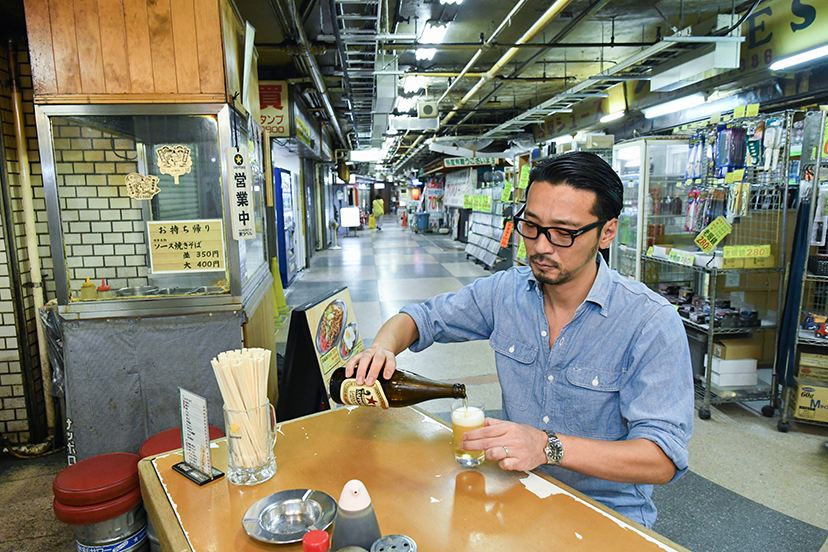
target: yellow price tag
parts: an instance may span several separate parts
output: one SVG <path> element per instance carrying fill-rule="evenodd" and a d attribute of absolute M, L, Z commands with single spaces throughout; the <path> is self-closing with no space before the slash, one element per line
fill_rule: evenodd
<path fill-rule="evenodd" d="M 729 115 L 725 115 L 724 117 L 723 115 L 721 122 L 727 122 L 733 119 L 733 116 Z"/>
<path fill-rule="evenodd" d="M 530 168 L 528 165 L 524 165 L 521 169 L 518 187 L 521 189 L 525 189 L 528 187 L 529 179 Z"/>
<path fill-rule="evenodd" d="M 710 122 L 711 124 L 715 124 L 719 122 L 721 120 L 722 116 L 721 117 L 721 112 L 714 112 L 710 117 Z"/>
<path fill-rule="evenodd" d="M 771 256 L 771 244 L 766 244 L 764 245 L 723 246 L 723 257 L 727 259 L 731 258 L 735 259 L 742 258 L 761 258 Z"/>
<path fill-rule="evenodd" d="M 744 180 L 744 176 L 745 170 L 743 169 L 739 169 L 735 171 L 731 174 L 734 174 L 734 182 L 740 182 Z"/>
<path fill-rule="evenodd" d="M 731 232 L 731 226 L 723 216 L 719 216 L 698 235 L 694 241 L 705 253 L 710 253 L 722 239 Z"/>
<path fill-rule="evenodd" d="M 746 109 L 746 105 L 741 105 L 743 106 L 738 106 L 734 108 L 733 119 L 737 119 L 745 117 Z"/>
<path fill-rule="evenodd" d="M 526 249 L 524 241 L 522 237 L 521 236 L 518 251 L 518 259 L 526 259 Z"/>
<path fill-rule="evenodd" d="M 733 183 L 734 181 L 734 179 L 735 173 L 731 172 L 725 175 L 725 183 L 728 184 Z"/>
<path fill-rule="evenodd" d="M 473 207 L 473 196 L 471 195 L 464 195 L 463 200 L 463 208 L 466 209 L 472 209 Z"/>
<path fill-rule="evenodd" d="M 649 246 L 646 252 L 647 257 L 648 256 L 652 256 L 654 252 L 654 246 Z"/>
<path fill-rule="evenodd" d="M 759 103 L 752 103 L 754 104 L 750 104 L 747 106 L 746 113 L 747 117 L 757 117 L 759 113 L 759 109 L 760 105 Z"/>
<path fill-rule="evenodd" d="M 510 181 L 505 181 L 501 198 L 501 202 L 505 203 L 510 201 L 512 189 L 513 189 L 513 183 Z"/>

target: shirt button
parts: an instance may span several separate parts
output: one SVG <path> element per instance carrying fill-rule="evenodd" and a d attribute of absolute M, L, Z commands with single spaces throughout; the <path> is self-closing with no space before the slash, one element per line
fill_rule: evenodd
<path fill-rule="evenodd" d="M 544 423 L 548 423 L 549 422 L 549 418 L 548 416 L 544 416 L 543 421 Z"/>
<path fill-rule="evenodd" d="M 515 349 L 514 346 L 510 346 L 510 348 L 508 349 L 510 353 L 513 353 Z"/>
<path fill-rule="evenodd" d="M 559 341 L 561 346 L 564 344 L 564 337 L 560 337 Z"/>
<path fill-rule="evenodd" d="M 546 331 L 542 331 L 541 333 L 542 337 L 546 337 L 547 336 L 547 332 Z"/>
<path fill-rule="evenodd" d="M 547 379 L 551 382 L 554 381 L 554 377 L 553 375 L 549 375 Z"/>

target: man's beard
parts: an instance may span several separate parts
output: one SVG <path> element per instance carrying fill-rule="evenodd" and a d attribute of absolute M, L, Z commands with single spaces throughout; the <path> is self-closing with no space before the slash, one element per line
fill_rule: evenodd
<path fill-rule="evenodd" d="M 534 275 L 539 282 L 549 285 L 559 285 L 570 281 L 574 277 L 573 273 L 561 267 L 561 265 L 545 255 L 541 254 L 535 254 L 528 258 Z M 538 261 L 550 267 L 558 270 L 558 276 L 555 278 L 551 278 L 542 273 L 536 271 L 534 261 Z M 594 260 L 598 250 L 597 242 L 588 258 Z"/>

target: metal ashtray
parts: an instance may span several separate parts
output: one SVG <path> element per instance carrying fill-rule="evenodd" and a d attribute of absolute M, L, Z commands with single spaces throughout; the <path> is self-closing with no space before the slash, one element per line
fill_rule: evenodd
<path fill-rule="evenodd" d="M 336 501 L 329 495 L 323 492 L 309 489 L 294 489 L 280 492 L 261 499 L 249 508 L 242 521 L 243 526 L 248 535 L 260 541 L 272 543 L 291 543 L 300 541 L 307 532 L 314 530 L 324 530 L 333 522 L 337 509 Z"/>

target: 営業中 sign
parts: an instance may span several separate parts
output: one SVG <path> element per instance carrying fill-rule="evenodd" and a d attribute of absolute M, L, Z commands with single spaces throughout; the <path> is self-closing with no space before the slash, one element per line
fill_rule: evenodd
<path fill-rule="evenodd" d="M 232 223 L 231 227 L 234 240 L 254 239 L 256 234 L 255 228 L 253 188 L 247 147 L 242 146 L 237 148 L 231 147 L 226 149 L 229 177 L 231 215 Z"/>

